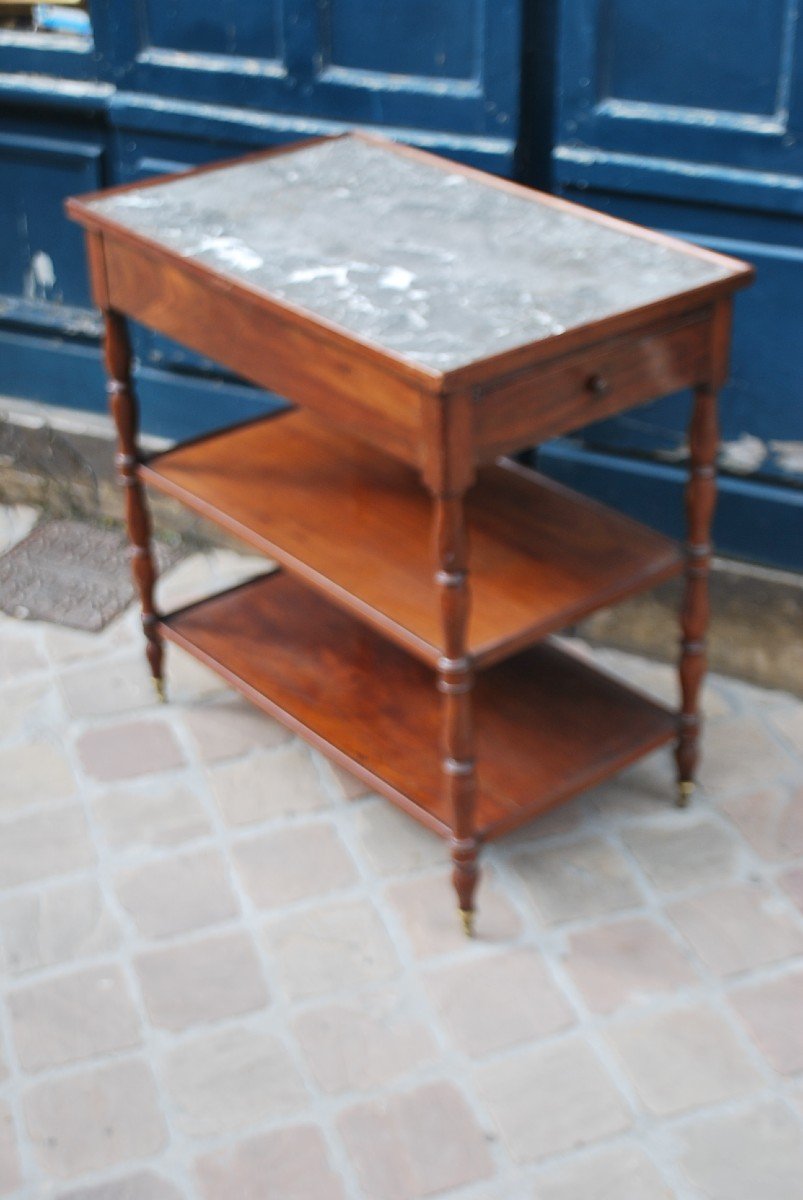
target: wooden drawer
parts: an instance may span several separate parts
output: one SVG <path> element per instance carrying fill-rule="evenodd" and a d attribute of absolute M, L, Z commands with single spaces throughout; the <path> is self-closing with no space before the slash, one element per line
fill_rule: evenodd
<path fill-rule="evenodd" d="M 710 310 L 704 310 L 671 325 L 648 329 L 604 341 L 533 367 L 478 392 L 475 415 L 475 434 L 478 457 L 485 460 L 578 428 L 634 406 L 704 381 L 710 372 Z"/>

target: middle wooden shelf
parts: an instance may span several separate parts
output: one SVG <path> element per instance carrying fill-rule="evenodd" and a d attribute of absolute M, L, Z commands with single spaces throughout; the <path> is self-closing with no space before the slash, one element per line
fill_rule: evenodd
<path fill-rule="evenodd" d="M 277 561 L 432 667 L 443 653 L 439 595 L 433 574 L 432 499 L 414 470 L 302 410 L 289 410 L 181 445 L 154 457 L 138 468 L 142 480 L 236 535 L 247 544 Z M 682 571 L 681 550 L 673 541 L 516 463 L 504 461 L 479 471 L 477 482 L 467 495 L 471 605 L 468 650 L 476 666 L 488 666 L 595 611 Z"/>

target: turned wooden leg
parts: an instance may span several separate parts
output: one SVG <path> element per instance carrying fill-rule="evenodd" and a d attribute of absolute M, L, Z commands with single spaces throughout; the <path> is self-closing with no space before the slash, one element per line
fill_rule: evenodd
<path fill-rule="evenodd" d="M 700 692 L 707 665 L 706 637 L 709 620 L 708 578 L 712 551 L 710 537 L 716 498 L 715 463 L 718 444 L 716 394 L 709 386 L 696 388 L 689 434 L 690 454 L 690 474 L 686 492 L 687 534 L 685 588 L 681 614 L 681 653 L 679 666 L 681 701 L 676 757 L 678 776 L 678 805 L 685 806 L 690 802 L 698 763 L 700 725 L 699 704 Z"/>
<path fill-rule="evenodd" d="M 474 895 L 479 873 L 477 864 L 478 844 L 474 826 L 476 783 L 471 697 L 473 679 L 471 662 L 466 652 L 466 642 L 469 602 L 466 535 L 462 496 L 445 496 L 435 498 L 435 529 L 438 566 L 436 577 L 441 597 L 445 655 L 439 660 L 437 686 L 442 695 L 442 764 L 444 789 L 452 819 L 452 877 L 464 930 L 469 937 L 474 933 Z"/>
<path fill-rule="evenodd" d="M 158 628 L 158 615 L 153 601 L 156 573 L 151 546 L 151 525 L 143 489 L 137 475 L 138 408 L 131 378 L 132 357 L 126 322 L 120 314 L 107 310 L 104 314 L 106 333 L 105 356 L 108 379 L 107 389 L 110 409 L 117 429 L 117 450 L 115 460 L 119 481 L 125 492 L 125 511 L 133 578 L 140 601 L 143 628 L 146 638 L 146 654 L 158 699 L 164 700 L 163 663 L 163 644 Z"/>

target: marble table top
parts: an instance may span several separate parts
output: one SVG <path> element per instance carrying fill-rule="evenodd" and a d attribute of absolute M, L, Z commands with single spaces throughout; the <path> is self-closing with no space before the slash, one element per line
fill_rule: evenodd
<path fill-rule="evenodd" d="M 398 153 L 386 145 L 349 136 L 89 200 L 87 207 L 124 228 L 272 298 L 295 305 L 360 339 L 422 367 L 444 372 L 733 275 L 727 260 L 707 259 L 680 244 L 662 244 L 626 228 L 610 227 L 588 217 L 582 207 L 560 208 L 543 199 L 507 192 L 479 178 Z"/>

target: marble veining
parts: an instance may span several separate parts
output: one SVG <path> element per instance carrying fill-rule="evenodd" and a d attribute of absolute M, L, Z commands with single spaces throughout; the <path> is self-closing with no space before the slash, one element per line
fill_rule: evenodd
<path fill-rule="evenodd" d="M 726 276 L 729 268 L 584 218 L 580 209 L 567 213 L 353 138 L 340 138 L 298 150 L 92 201 L 90 206 L 120 224 L 272 297 L 292 303 L 343 328 L 349 333 L 426 367 L 446 371 Z"/>

